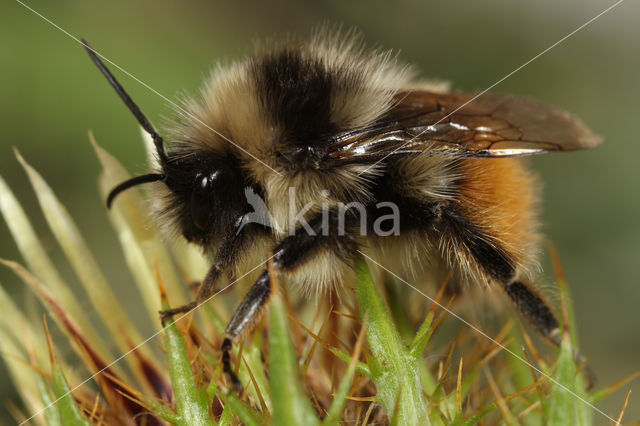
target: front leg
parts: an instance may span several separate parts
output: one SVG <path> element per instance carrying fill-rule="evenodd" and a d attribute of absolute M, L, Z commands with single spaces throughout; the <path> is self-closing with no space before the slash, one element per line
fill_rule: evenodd
<path fill-rule="evenodd" d="M 244 251 L 249 243 L 258 236 L 266 231 L 266 228 L 257 224 L 249 224 L 243 227 L 240 227 L 242 221 L 238 220 L 235 226 L 230 229 L 222 240 L 216 253 L 216 256 L 213 264 L 203 280 L 200 284 L 194 300 L 187 304 L 174 308 L 160 311 L 160 315 L 162 323 L 168 318 L 181 313 L 186 313 L 191 311 L 201 304 L 205 302 L 215 293 L 216 283 L 221 275 L 235 265 L 238 259 Z"/>
<path fill-rule="evenodd" d="M 222 265 L 216 262 L 211 267 L 207 273 L 203 281 L 199 285 L 195 300 L 192 301 L 184 305 L 174 308 L 163 310 L 159 312 L 162 324 L 164 324 L 167 319 L 177 314 L 190 312 L 202 303 L 206 302 L 209 297 L 214 294 L 215 285 L 222 271 Z"/>

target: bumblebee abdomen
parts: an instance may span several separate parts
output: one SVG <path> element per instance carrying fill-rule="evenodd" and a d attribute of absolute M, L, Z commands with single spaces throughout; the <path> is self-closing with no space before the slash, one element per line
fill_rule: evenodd
<path fill-rule="evenodd" d="M 538 186 L 536 177 L 526 168 L 519 158 L 500 158 L 484 159 L 463 159 L 458 166 L 460 176 L 458 184 L 458 204 L 457 211 L 464 219 L 472 233 L 476 234 L 482 243 L 475 246 L 476 253 L 472 254 L 484 269 L 492 272 L 493 278 L 504 282 L 511 278 L 506 275 L 509 266 L 515 275 L 532 267 L 536 261 L 536 254 L 539 241 L 537 215 Z"/>

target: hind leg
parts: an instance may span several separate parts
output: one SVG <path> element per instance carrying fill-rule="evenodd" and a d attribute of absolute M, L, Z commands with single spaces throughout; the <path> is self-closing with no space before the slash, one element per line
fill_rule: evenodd
<path fill-rule="evenodd" d="M 547 303 L 537 291 L 531 286 L 519 281 L 516 281 L 504 286 L 504 290 L 521 312 L 544 338 L 546 338 L 559 347 L 562 340 L 562 330 L 558 321 L 553 312 Z M 585 366 L 585 375 L 588 387 L 591 388 L 595 385 L 595 376 L 587 366 Z M 585 357 L 574 347 L 573 352 L 574 359 L 578 365 L 585 365 L 586 361 Z"/>
<path fill-rule="evenodd" d="M 520 281 L 516 281 L 504 286 L 504 290 L 520 311 L 542 336 L 548 339 L 556 345 L 561 345 L 562 334 L 559 323 L 551 309 L 547 303 L 539 294 L 539 293 L 530 286 Z"/>

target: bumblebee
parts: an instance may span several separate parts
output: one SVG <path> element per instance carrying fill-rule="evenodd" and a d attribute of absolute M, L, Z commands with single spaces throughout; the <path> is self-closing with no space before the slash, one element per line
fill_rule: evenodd
<path fill-rule="evenodd" d="M 119 193 L 138 184 L 154 182 L 153 204 L 162 227 L 201 247 L 213 260 L 193 302 L 161 313 L 162 318 L 190 311 L 210 297 L 222 275 L 236 273 L 253 251 L 260 251 L 264 259 L 273 253 L 271 273 L 266 269 L 247 293 L 227 325 L 221 348 L 224 370 L 235 386 L 240 384 L 231 367 L 231 345 L 251 329 L 267 303 L 272 290 L 269 273 L 281 274 L 289 285 L 317 294 L 340 288 L 352 278 L 351 261 L 359 250 L 405 278 L 420 282 L 439 280 L 446 272 L 460 288 L 470 283 L 501 288 L 542 336 L 559 345 L 561 337 L 560 325 L 550 306 L 530 283 L 540 239 L 537 218 L 538 185 L 535 177 L 517 157 L 595 147 L 602 141 L 575 116 L 529 99 L 507 95 L 451 93 L 442 84 L 414 82 L 411 67 L 399 65 L 389 52 L 367 50 L 360 37 L 320 31 L 308 41 L 291 38 L 284 42 L 266 43 L 249 57 L 212 72 L 198 98 L 186 98 L 173 120 L 167 145 L 86 41 L 87 53 L 156 144 L 157 169 L 119 184 L 108 196 L 109 207 Z M 257 213 L 252 200 L 260 200 L 268 214 Z M 381 210 L 381 203 L 393 208 Z"/>

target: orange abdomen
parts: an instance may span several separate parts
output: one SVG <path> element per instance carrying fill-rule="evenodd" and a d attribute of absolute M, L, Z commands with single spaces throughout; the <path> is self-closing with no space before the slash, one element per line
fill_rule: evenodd
<path fill-rule="evenodd" d="M 462 160 L 459 166 L 461 176 L 459 190 L 460 209 L 470 223 L 479 231 L 488 237 L 513 259 L 517 270 L 528 269 L 536 260 L 536 252 L 539 241 L 537 215 L 538 193 L 538 183 L 536 177 L 526 168 L 521 159 L 515 158 L 476 158 Z"/>

